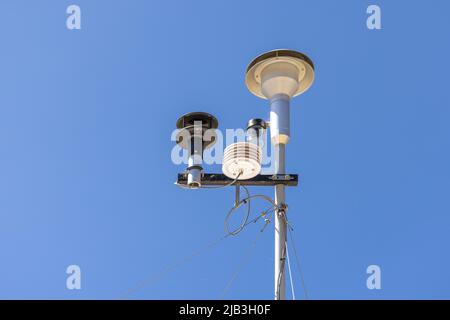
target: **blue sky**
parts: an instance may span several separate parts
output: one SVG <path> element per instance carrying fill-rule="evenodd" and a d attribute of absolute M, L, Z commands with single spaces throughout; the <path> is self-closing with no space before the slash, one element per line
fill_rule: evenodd
<path fill-rule="evenodd" d="M 169 139 L 177 118 L 185 112 L 201 110 L 215 114 L 222 128 L 242 128 L 248 119 L 269 116 L 266 102 L 251 95 L 243 84 L 246 65 L 260 53 L 277 48 L 290 48 L 307 53 L 316 64 L 316 80 L 311 90 L 292 102 L 292 139 L 288 146 L 287 171 L 300 174 L 301 186 L 287 191 L 291 219 L 310 299 L 450 299 L 449 217 L 450 161 L 450 96 L 448 86 L 450 44 L 448 40 L 450 3 L 446 1 L 255 1 L 62 1 L 37 1 L 1 0 L 0 11 L 0 298 L 111 299 L 273 299 L 273 225 L 269 226 L 256 245 L 251 258 L 225 296 L 224 289 L 261 226 L 251 226 L 236 238 L 229 238 L 162 277 L 130 293 L 138 285 L 223 235 L 223 219 L 233 203 L 234 189 L 190 191 L 178 189 L 173 183 L 184 167 L 172 164 L 170 154 L 174 143 Z M 66 290 L 66 267 L 75 263 L 82 269 L 82 290 Z M 66 9 L 72 3 L 82 7 L 82 30 L 66 29 Z M 366 29 L 367 5 L 378 4 L 382 11 L 382 31 Z M 366 266 L 378 264 L 382 271 L 382 290 L 366 289 Z M 297 298 L 303 298 L 297 270 L 292 264 Z M 272 196 L 272 189 L 251 189 Z M 221 171 L 219 165 L 207 168 L 209 172 Z"/>

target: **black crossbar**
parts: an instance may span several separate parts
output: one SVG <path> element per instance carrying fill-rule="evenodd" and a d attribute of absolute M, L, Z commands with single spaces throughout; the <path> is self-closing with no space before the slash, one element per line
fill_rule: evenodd
<path fill-rule="evenodd" d="M 277 175 L 259 175 L 251 179 L 243 180 L 239 180 L 235 183 L 245 186 L 273 186 L 277 185 L 294 186 L 298 185 L 298 174 L 279 174 Z M 217 174 L 214 173 L 210 174 L 204 174 L 202 177 L 201 184 L 203 185 L 220 186 L 227 185 L 233 182 L 234 180 L 229 178 L 223 174 Z M 186 185 L 187 181 L 187 173 L 182 173 L 178 175 L 177 183 L 181 185 Z"/>

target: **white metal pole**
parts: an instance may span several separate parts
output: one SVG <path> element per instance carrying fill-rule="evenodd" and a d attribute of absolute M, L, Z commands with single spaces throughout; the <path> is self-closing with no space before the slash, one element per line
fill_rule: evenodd
<path fill-rule="evenodd" d="M 274 146 L 275 158 L 275 174 L 285 174 L 286 170 L 285 165 L 286 147 L 289 137 L 289 119 L 290 97 L 286 95 L 276 95 L 270 99 L 271 112 L 270 113 L 270 123 L 272 142 Z M 275 269 L 274 276 L 275 300 L 286 300 L 285 272 L 286 246 L 286 229 L 287 231 L 284 206 L 285 208 L 285 186 L 280 184 L 275 186 L 275 202 L 278 207 L 276 211 L 275 224 Z"/>
<path fill-rule="evenodd" d="M 275 220 L 275 300 L 286 300 L 285 291 L 285 266 L 286 250 L 285 246 L 286 242 L 286 222 L 283 210 L 277 210 Z M 275 147 L 278 149 L 279 163 L 277 174 L 285 174 L 285 144 L 279 144 Z M 275 185 L 275 202 L 277 206 L 285 204 L 285 185 Z"/>

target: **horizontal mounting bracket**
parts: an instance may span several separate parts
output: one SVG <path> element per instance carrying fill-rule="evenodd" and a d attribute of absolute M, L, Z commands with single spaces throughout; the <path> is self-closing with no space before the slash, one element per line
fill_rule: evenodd
<path fill-rule="evenodd" d="M 259 175 L 253 178 L 245 180 L 239 180 L 234 183 L 244 186 L 273 186 L 277 185 L 294 186 L 298 185 L 298 174 L 267 174 L 265 175 Z M 213 173 L 209 174 L 203 174 L 201 180 L 201 184 L 208 186 L 223 186 L 228 185 L 234 181 L 233 179 L 229 178 L 223 174 L 218 174 Z M 177 184 L 186 185 L 187 179 L 187 174 L 185 173 L 178 174 Z"/>

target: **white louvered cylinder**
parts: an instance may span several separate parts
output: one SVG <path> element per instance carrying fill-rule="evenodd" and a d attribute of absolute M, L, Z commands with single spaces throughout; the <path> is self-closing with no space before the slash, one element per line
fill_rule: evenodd
<path fill-rule="evenodd" d="M 252 178 L 260 174 L 261 170 L 262 150 L 255 144 L 247 142 L 238 142 L 230 145 L 225 149 L 222 167 L 223 174 L 232 179 L 244 180 Z"/>

